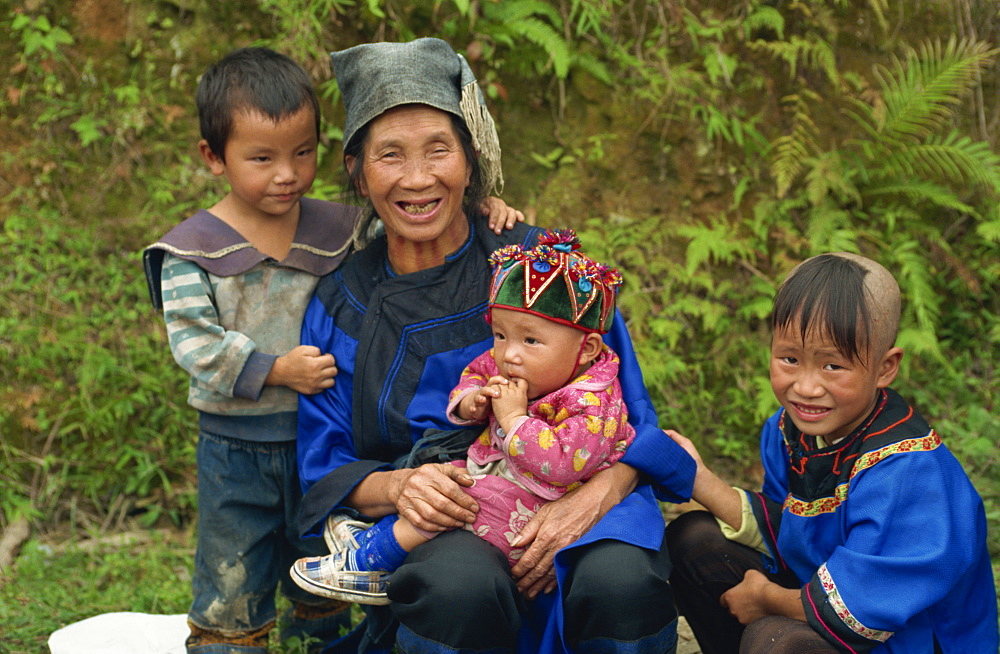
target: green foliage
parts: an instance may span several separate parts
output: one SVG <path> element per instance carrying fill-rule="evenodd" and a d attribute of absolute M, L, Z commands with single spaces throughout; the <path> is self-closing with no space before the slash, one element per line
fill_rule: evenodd
<path fill-rule="evenodd" d="M 366 41 L 441 36 L 467 56 L 498 114 L 508 176 L 509 203 L 536 213 L 543 224 L 576 226 L 589 251 L 620 266 L 626 280 L 621 299 L 662 425 L 677 427 L 741 481 L 755 459 L 758 425 L 777 408 L 767 379 L 768 315 L 774 290 L 794 264 L 828 249 L 861 252 L 883 261 L 899 278 L 906 303 L 899 343 L 908 351 L 898 385 L 939 430 L 970 472 L 987 504 L 994 554 L 1000 553 L 1000 485 L 993 470 L 1000 335 L 1000 166 L 995 102 L 999 86 L 997 8 L 984 0 L 965 2 L 981 36 L 969 39 L 946 1 L 894 6 L 890 31 L 887 0 L 645 2 L 641 0 L 364 0 L 242 0 L 236 3 L 101 3 L 101 22 L 123 26 L 110 36 L 82 18 L 86 3 L 22 3 L 0 18 L 0 51 L 11 64 L 0 95 L 0 250 L 0 462 L 0 526 L 26 515 L 38 529 L 57 524 L 94 532 L 118 528 L 132 515 L 151 523 L 185 524 L 193 517 L 195 412 L 185 405 L 185 375 L 171 360 L 159 316 L 149 307 L 138 254 L 146 243 L 225 191 L 197 159 L 193 98 L 199 73 L 232 47 L 259 42 L 289 53 L 311 72 L 324 103 L 320 173 L 312 194 L 333 199 L 340 193 L 340 108 L 326 53 Z M 32 622 L 15 608 L 27 585 L 3 597 L 1 620 L 40 635 L 52 622 Z M 110 609 L 96 597 L 82 596 L 72 602 L 94 612 Z M 91 579 L 108 576 L 92 561 L 76 561 Z M 25 559 L 37 568 L 55 564 L 31 549 Z M 54 598 L 44 609 L 60 621 L 80 617 L 57 611 Z"/>
<path fill-rule="evenodd" d="M 109 248 L 90 227 L 67 234 L 55 211 L 21 212 L 7 219 L 0 234 L 0 247 L 19 263 L 4 280 L 0 349 L 7 364 L 0 375 L 4 388 L 0 424 L 8 463 L 0 474 L 0 485 L 6 488 L 0 508 L 10 518 L 28 509 L 52 516 L 70 502 L 84 498 L 106 517 L 141 509 L 124 498 L 142 498 L 150 520 L 165 514 L 178 523 L 193 503 L 189 465 L 193 452 L 193 417 L 183 406 L 184 377 L 171 368 L 163 334 L 153 315 L 143 310 L 149 301 L 143 280 L 135 273 L 142 267 L 137 253 Z"/>
<path fill-rule="evenodd" d="M 74 43 L 73 39 L 69 32 L 61 27 L 52 25 L 46 16 L 42 15 L 33 19 L 26 15 L 20 14 L 15 16 L 10 26 L 13 31 L 18 34 L 22 46 L 21 55 L 23 61 L 27 61 L 39 52 L 46 54 L 57 54 L 60 50 L 60 46 Z"/>
<path fill-rule="evenodd" d="M 190 574 L 192 550 L 155 536 L 150 542 L 120 547 L 106 545 L 88 548 L 72 546 L 55 550 L 49 545 L 30 540 L 19 557 L 15 571 L 0 587 L 0 650 L 7 652 L 47 652 L 47 639 L 52 632 L 71 623 L 105 612 L 131 611 L 158 614 L 185 614 L 190 603 Z"/>

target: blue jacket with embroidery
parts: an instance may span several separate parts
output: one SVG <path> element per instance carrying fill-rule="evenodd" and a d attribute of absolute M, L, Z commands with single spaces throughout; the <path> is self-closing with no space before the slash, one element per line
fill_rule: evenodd
<path fill-rule="evenodd" d="M 791 569 L 804 586 L 801 597 L 809 624 L 840 652 L 931 654 L 936 651 L 992 654 L 998 651 L 996 596 L 986 540 L 986 519 L 982 501 L 961 466 L 931 427 L 893 390 L 883 390 L 871 416 L 853 434 L 830 447 L 818 447 L 815 437 L 801 433 L 781 409 L 765 423 L 760 450 L 766 474 L 762 494 L 748 493 L 761 532 L 777 567 Z"/>

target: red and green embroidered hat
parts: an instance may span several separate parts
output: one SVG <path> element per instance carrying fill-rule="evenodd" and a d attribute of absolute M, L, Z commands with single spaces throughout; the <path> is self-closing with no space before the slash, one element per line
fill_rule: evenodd
<path fill-rule="evenodd" d="M 519 245 L 511 245 L 498 249 L 490 256 L 493 272 L 489 298 L 489 309 L 497 307 L 530 313 L 589 332 L 605 334 L 613 322 L 617 290 L 623 279 L 616 269 L 596 262 L 579 251 L 580 243 L 575 231 L 567 230 L 547 230 L 538 240 L 538 245 L 527 249 Z"/>

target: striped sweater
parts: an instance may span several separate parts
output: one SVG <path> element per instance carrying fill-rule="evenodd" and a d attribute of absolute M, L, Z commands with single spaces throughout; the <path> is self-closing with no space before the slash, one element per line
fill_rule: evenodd
<path fill-rule="evenodd" d="M 275 359 L 298 345 L 302 318 L 320 276 L 336 268 L 346 252 L 357 211 L 351 207 L 314 200 L 303 200 L 300 223 L 288 255 L 280 262 L 260 253 L 236 231 L 207 211 L 200 211 L 143 251 L 147 280 L 154 306 L 162 308 L 172 354 L 179 365 L 191 375 L 187 402 L 200 411 L 202 427 L 223 435 L 257 441 L 281 441 L 294 440 L 298 393 L 286 387 L 264 386 Z"/>

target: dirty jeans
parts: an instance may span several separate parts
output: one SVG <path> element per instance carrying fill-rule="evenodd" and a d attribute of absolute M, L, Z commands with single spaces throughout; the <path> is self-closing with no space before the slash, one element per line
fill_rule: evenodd
<path fill-rule="evenodd" d="M 288 572 L 294 560 L 300 557 L 327 553 L 322 538 L 299 539 L 293 525 L 301 494 L 297 471 L 295 442 L 255 442 L 221 436 L 201 431 L 197 448 L 198 492 L 198 533 L 193 584 L 194 599 L 188 619 L 199 627 L 227 635 L 240 635 L 260 629 L 276 620 L 275 593 L 278 587 L 289 600 L 322 605 L 326 600 L 303 591 L 292 582 Z"/>

